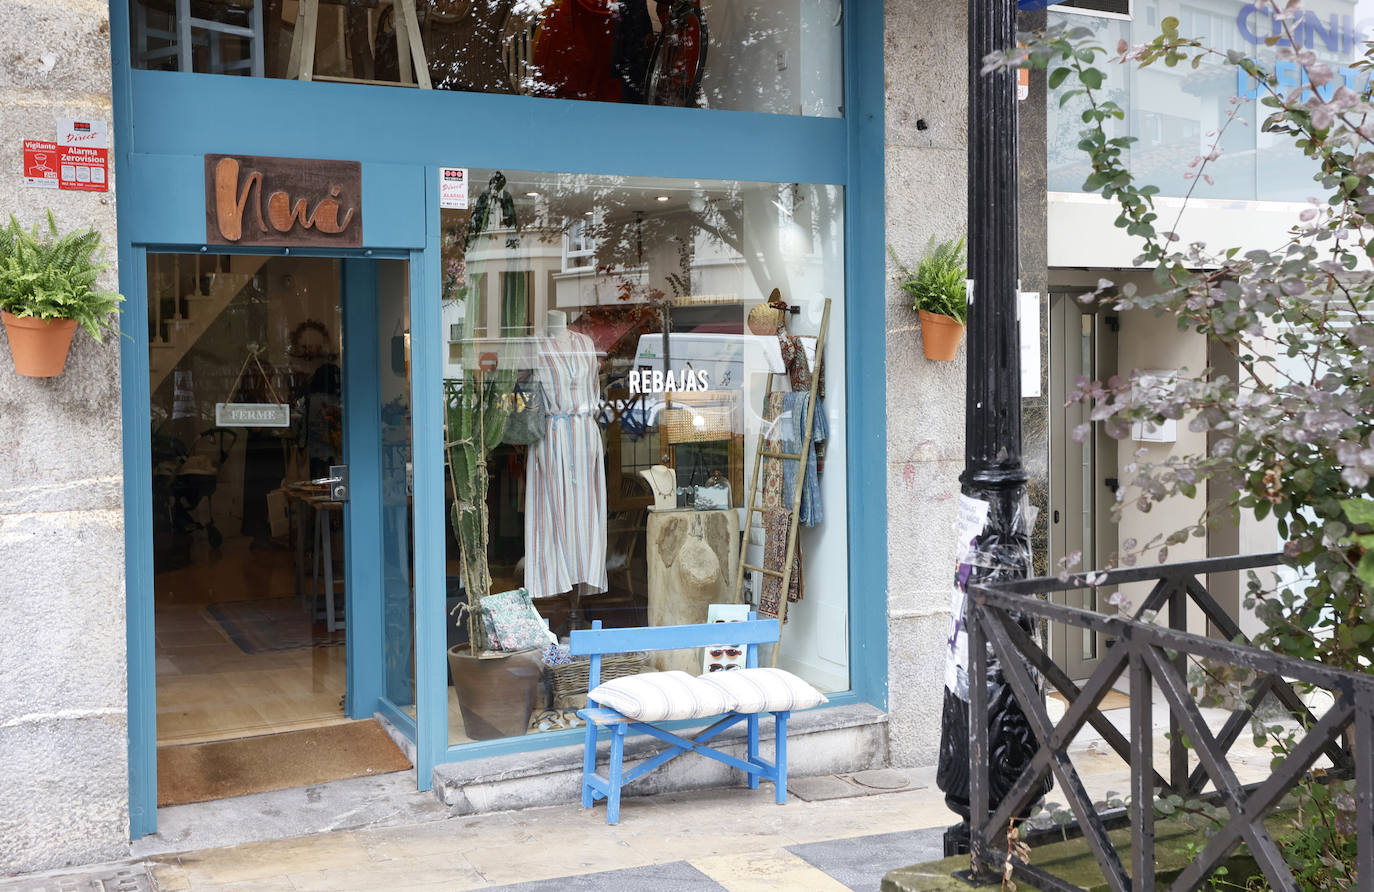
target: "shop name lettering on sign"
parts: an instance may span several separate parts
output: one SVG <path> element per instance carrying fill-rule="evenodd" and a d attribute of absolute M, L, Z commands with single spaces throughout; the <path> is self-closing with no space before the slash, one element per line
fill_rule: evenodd
<path fill-rule="evenodd" d="M 1364 41 L 1366 35 L 1374 25 L 1374 19 L 1365 18 L 1357 20 L 1348 15 L 1331 14 L 1324 20 L 1315 12 L 1307 11 L 1291 21 L 1288 26 L 1302 46 L 1314 50 L 1348 55 Z M 1251 3 L 1241 7 L 1236 17 L 1237 31 L 1246 42 L 1258 47 L 1273 38 L 1277 47 L 1292 47 L 1284 29 L 1284 19 Z M 1331 65 L 1336 75 L 1332 81 L 1314 88 L 1323 101 L 1330 101 L 1338 87 L 1344 86 L 1358 93 L 1364 92 L 1368 77 L 1366 72 L 1339 63 Z M 1279 91 L 1285 93 L 1300 86 L 1311 87 L 1296 61 L 1276 60 L 1272 65 Z M 1257 99 L 1260 85 L 1242 69 L 1236 68 L 1236 93 L 1243 99 Z"/>
<path fill-rule="evenodd" d="M 306 159 L 213 155 L 205 155 L 207 242 L 211 244 L 362 247 L 362 241 L 361 167 L 360 163 Z"/>
<path fill-rule="evenodd" d="M 637 369 L 629 372 L 628 379 L 629 390 L 632 395 L 688 391 L 704 391 L 710 389 L 708 373 L 704 370 L 687 370 L 678 372 L 670 371 L 666 372 L 656 369 Z"/>

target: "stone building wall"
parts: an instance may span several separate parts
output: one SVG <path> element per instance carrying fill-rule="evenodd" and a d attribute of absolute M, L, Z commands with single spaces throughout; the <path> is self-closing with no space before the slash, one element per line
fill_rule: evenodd
<path fill-rule="evenodd" d="M 890 278 L 887 291 L 887 446 L 890 753 L 894 766 L 928 766 L 936 763 L 940 729 L 944 662 L 954 564 L 954 523 L 964 459 L 965 347 L 952 362 L 932 362 L 923 357 L 918 320 L 907 298 Z M 967 228 L 968 44 L 966 4 L 931 0 L 887 0 L 885 8 L 886 239 L 908 266 L 921 256 L 933 236 L 937 241 L 964 236 Z M 1042 80 L 1019 107 L 1022 179 L 1021 248 L 1023 289 L 1029 291 L 1045 289 L 1044 113 Z M 1043 443 L 1027 433 L 1033 473 L 1043 474 Z"/>
<path fill-rule="evenodd" d="M 117 858 L 128 852 L 128 801 L 124 544 L 118 338 L 107 335 L 101 344 L 78 330 L 63 375 L 47 380 L 16 375 L 6 337 L 0 334 L 0 631 L 0 875 Z M 108 7 L 104 0 L 0 0 L 0 216 L 14 215 L 27 226 L 44 220 L 50 208 L 63 231 L 92 225 L 102 234 L 111 266 L 102 285 L 115 290 L 116 227 L 114 193 L 62 191 L 24 187 L 21 175 L 22 139 L 55 139 L 57 116 L 111 120 L 111 66 Z"/>

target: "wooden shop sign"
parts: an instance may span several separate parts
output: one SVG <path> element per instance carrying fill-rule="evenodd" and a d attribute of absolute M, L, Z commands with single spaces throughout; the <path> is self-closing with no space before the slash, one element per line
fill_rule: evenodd
<path fill-rule="evenodd" d="M 252 246 L 312 246 L 359 247 L 363 246 L 361 176 L 361 165 L 357 162 L 271 157 L 217 155 L 205 154 L 206 240 L 208 244 Z"/>

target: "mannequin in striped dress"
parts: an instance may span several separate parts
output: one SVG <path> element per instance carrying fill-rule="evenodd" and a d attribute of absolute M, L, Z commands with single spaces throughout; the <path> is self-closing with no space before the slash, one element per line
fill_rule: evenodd
<path fill-rule="evenodd" d="M 547 411 L 545 436 L 531 446 L 526 469 L 525 556 L 525 585 L 533 598 L 556 596 L 582 586 L 574 595 L 574 619 L 580 595 L 605 591 L 608 584 L 605 563 L 607 514 L 603 443 L 596 415 L 599 402 L 599 361 L 591 337 L 567 329 L 565 313 L 551 310 L 546 336 L 539 342 L 537 374 L 543 388 Z"/>

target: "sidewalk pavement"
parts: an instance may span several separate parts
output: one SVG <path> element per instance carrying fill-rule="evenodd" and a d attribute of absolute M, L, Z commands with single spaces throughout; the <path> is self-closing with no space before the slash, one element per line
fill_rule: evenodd
<path fill-rule="evenodd" d="M 314 892 L 501 889 L 534 892 L 571 890 L 681 892 L 878 889 L 884 872 L 940 856 L 943 828 L 953 821 L 933 783 L 933 769 L 905 772 L 918 789 L 807 803 L 794 795 L 785 806 L 775 805 L 771 788 L 731 788 L 624 798 L 619 825 L 606 826 L 604 806 L 585 811 L 575 804 L 382 828 L 346 831 L 158 856 L 128 867 L 146 866 L 154 882 L 151 888 L 167 892 Z M 0 881 L 2 892 L 103 888 L 99 885 L 57 885 L 52 877 Z"/>
<path fill-rule="evenodd" d="M 606 826 L 604 805 L 585 811 L 578 803 L 451 819 L 433 809 L 431 793 L 407 793 L 431 804 L 404 814 L 432 816 L 284 839 L 149 855 L 138 861 L 75 874 L 0 880 L 0 892 L 136 892 L 150 888 L 166 892 L 322 892 L 501 889 L 522 892 L 644 892 L 727 892 L 877 890 L 889 870 L 942 857 L 942 830 L 957 820 L 945 807 L 931 768 L 902 771 L 912 783 L 905 791 L 814 801 L 791 796 L 786 806 L 775 806 L 770 784 L 756 791 L 741 787 L 624 798 L 619 826 Z M 1128 788 L 1129 770 L 1091 729 L 1084 730 L 1070 751 L 1089 794 L 1096 800 Z M 1244 737 L 1234 746 L 1231 761 L 1245 783 L 1267 776 L 1270 754 Z M 1156 765 L 1167 764 L 1167 711 L 1155 706 Z M 1103 712 L 1118 727 L 1125 727 L 1130 710 L 1116 709 Z M 1211 726 L 1218 727 L 1227 714 L 1220 710 L 1202 710 Z"/>

